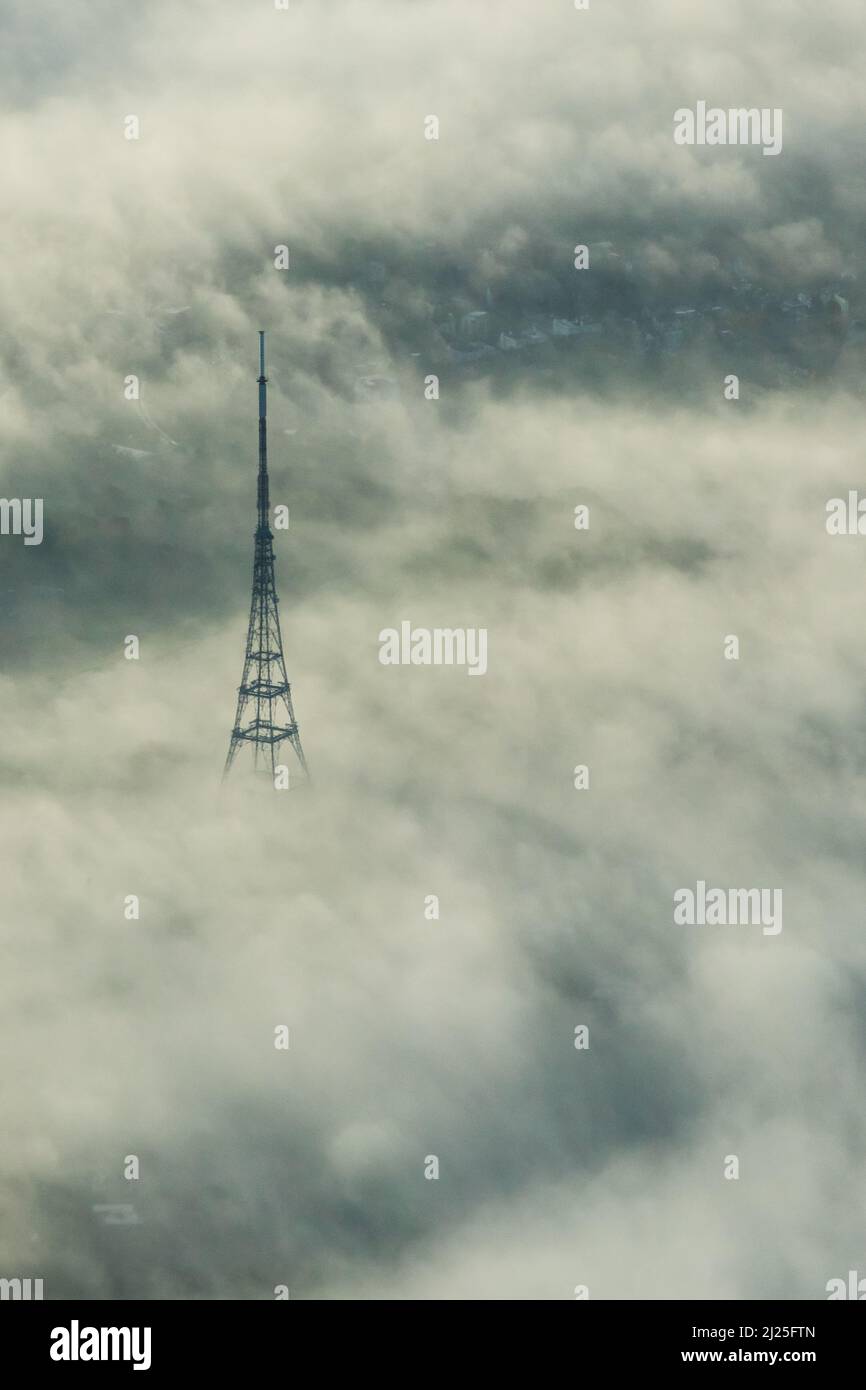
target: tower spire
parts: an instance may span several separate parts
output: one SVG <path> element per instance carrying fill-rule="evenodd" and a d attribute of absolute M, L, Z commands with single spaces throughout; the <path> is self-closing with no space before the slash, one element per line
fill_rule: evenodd
<path fill-rule="evenodd" d="M 259 459 L 258 482 L 258 527 L 260 532 L 267 531 L 269 522 L 269 484 L 267 466 L 267 378 L 265 374 L 265 331 L 259 331 L 260 340 L 259 349 L 260 373 L 258 378 L 259 394 Z"/>
<path fill-rule="evenodd" d="M 293 710 L 291 691 L 286 672 L 274 575 L 273 537 L 269 523 L 270 504 L 267 459 L 267 378 L 265 374 L 265 332 L 259 331 L 259 444 L 257 490 L 257 524 L 254 543 L 253 587 L 242 680 L 238 690 L 238 704 L 223 776 L 227 775 L 243 742 L 252 743 L 254 768 L 275 773 L 281 745 L 287 741 L 294 751 L 304 779 L 308 781 L 309 775 Z"/>

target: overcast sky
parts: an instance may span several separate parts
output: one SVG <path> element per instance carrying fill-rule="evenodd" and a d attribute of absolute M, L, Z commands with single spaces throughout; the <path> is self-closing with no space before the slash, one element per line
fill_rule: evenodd
<path fill-rule="evenodd" d="M 866 720 L 865 538 L 827 536 L 825 502 L 866 484 L 861 359 L 847 346 L 831 371 L 766 389 L 774 363 L 759 336 L 740 360 L 741 400 L 725 401 L 716 360 L 700 352 L 658 378 L 603 354 L 582 372 L 461 372 L 445 353 L 430 366 L 428 328 L 447 301 L 533 310 L 568 295 L 575 243 L 625 247 L 638 300 L 689 304 L 725 263 L 782 298 L 844 282 L 855 319 L 863 267 L 864 22 L 857 0 L 697 3 L 693 0 L 524 0 L 292 0 L 286 13 L 263 1 L 7 0 L 0 87 L 5 222 L 0 281 L 0 495 L 44 498 L 44 542 L 0 535 L 3 1121 L 0 1274 L 44 1277 L 46 1298 L 274 1298 L 480 1299 L 663 1298 L 824 1298 L 826 1281 L 863 1267 Z M 218 793 L 243 657 L 255 519 L 257 329 L 269 332 L 271 499 L 292 509 L 274 544 L 287 663 L 313 788 L 282 795 L 238 777 Z M 784 150 L 676 147 L 672 113 L 697 102 L 784 110 Z M 488 630 L 488 672 L 380 665 L 378 633 L 402 623 Z M 673 892 L 695 884 L 783 890 L 785 927 L 674 925 Z M 134 1224 L 106 1224 L 95 1205 L 131 1203 Z M 440 375 L 440 400 L 424 400 L 425 371 Z M 590 506 L 590 530 L 574 530 L 575 505 Z M 123 398 L 128 374 L 141 379 L 140 403 Z M 590 789 L 574 790 L 575 765 L 590 767 Z M 140 896 L 140 921 L 123 918 L 128 894 Z M 139 636 L 140 660 L 123 658 L 127 634 Z"/>

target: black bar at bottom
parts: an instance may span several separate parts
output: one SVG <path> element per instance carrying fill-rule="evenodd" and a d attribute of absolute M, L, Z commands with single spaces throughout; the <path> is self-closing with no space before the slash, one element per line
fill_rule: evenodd
<path fill-rule="evenodd" d="M 332 1303 L 317 1311 L 310 1300 L 253 1302 L 63 1301 L 0 1302 L 0 1328 L 4 1366 L 15 1365 L 19 1377 L 38 1373 L 62 1376 L 137 1375 L 143 1383 L 186 1372 L 223 1378 L 234 1371 L 289 1373 L 288 1346 L 304 1346 L 306 1356 L 323 1357 L 330 1372 L 341 1349 L 357 1373 L 366 1357 L 358 1356 L 374 1327 L 378 1331 L 376 1362 L 383 1369 L 401 1363 L 413 1380 L 420 1370 L 427 1381 L 440 1356 L 444 1375 L 453 1374 L 456 1348 L 444 1338 L 443 1311 L 420 1309 L 397 1336 L 389 1352 L 386 1344 L 396 1335 L 392 1322 L 378 1324 L 376 1310 L 368 1305 L 362 1321 L 354 1309 Z M 638 1369 L 648 1372 L 708 1366 L 808 1366 L 823 1374 L 859 1363 L 866 1321 L 864 1310 L 841 1301 L 739 1302 L 653 1302 L 572 1300 L 564 1317 L 550 1315 L 549 1330 L 558 1340 L 547 1345 L 544 1357 L 579 1355 L 580 1364 L 611 1372 Z M 487 1365 L 487 1378 L 501 1355 L 511 1358 L 520 1343 L 531 1358 L 541 1351 L 533 1315 L 523 1332 L 514 1314 L 500 1336 L 474 1325 L 470 1339 Z M 397 1349 L 406 1337 L 424 1350 L 412 1373 L 410 1348 Z M 321 1322 L 330 1329 L 324 1349 L 316 1335 Z M 333 1342 L 334 1322 L 343 1324 L 337 1344 Z M 537 1365 L 532 1380 L 547 1379 Z"/>

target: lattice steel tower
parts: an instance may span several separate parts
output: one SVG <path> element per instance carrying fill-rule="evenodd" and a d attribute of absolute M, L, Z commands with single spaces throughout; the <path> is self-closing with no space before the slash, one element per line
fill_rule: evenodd
<path fill-rule="evenodd" d="M 300 765 L 304 779 L 310 780 L 293 709 L 283 652 L 274 574 L 273 536 L 269 524 L 269 488 L 267 464 L 267 405 L 264 332 L 260 332 L 259 418 L 258 521 L 255 537 L 252 597 L 242 681 L 239 687 L 237 709 L 223 776 L 227 776 L 241 744 L 252 743 L 254 768 L 274 773 L 279 760 L 279 748 L 285 742 L 290 743 Z"/>

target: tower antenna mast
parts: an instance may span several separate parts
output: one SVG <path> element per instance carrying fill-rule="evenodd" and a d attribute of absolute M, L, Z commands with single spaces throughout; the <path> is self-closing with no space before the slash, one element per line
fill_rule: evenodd
<path fill-rule="evenodd" d="M 223 775 L 225 779 L 242 744 L 253 744 L 253 764 L 255 769 L 275 774 L 281 746 L 287 742 L 294 751 L 304 780 L 310 779 L 301 743 L 285 664 L 274 573 L 273 537 L 269 523 L 270 510 L 267 453 L 267 378 L 265 372 L 265 332 L 260 330 L 259 337 L 257 521 L 255 533 L 252 596 L 242 679 L 238 692 L 237 708 Z"/>

